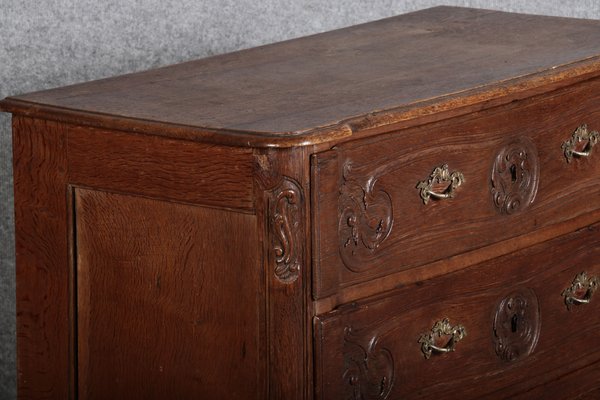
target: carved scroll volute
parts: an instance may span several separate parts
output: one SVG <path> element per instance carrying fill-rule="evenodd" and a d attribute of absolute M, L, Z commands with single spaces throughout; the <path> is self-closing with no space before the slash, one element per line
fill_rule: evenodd
<path fill-rule="evenodd" d="M 374 252 L 389 235 L 393 224 L 393 214 L 391 197 L 378 183 L 377 177 L 373 176 L 369 177 L 362 183 L 356 178 L 352 176 L 352 165 L 349 161 L 343 165 L 343 182 L 340 189 L 339 206 L 339 224 L 338 231 L 340 243 L 340 252 L 342 260 L 347 268 L 355 272 L 360 272 L 367 268 Z"/>
<path fill-rule="evenodd" d="M 275 276 L 284 283 L 292 283 L 297 279 L 303 265 L 303 251 L 302 238 L 304 233 L 303 222 L 303 214 L 304 201 L 301 188 L 297 183 L 288 177 L 284 177 L 278 186 L 272 190 L 269 199 L 269 209 L 271 240 L 271 247 L 275 264 L 274 269 Z"/>
<path fill-rule="evenodd" d="M 346 393 L 345 398 L 355 400 L 383 400 L 388 398 L 394 383 L 394 363 L 390 351 L 379 345 L 379 340 L 376 334 L 361 338 L 361 336 L 355 333 L 351 327 L 347 327 L 345 331 L 344 344 L 344 358 L 345 368 L 343 376 L 345 383 Z"/>
<path fill-rule="evenodd" d="M 494 162 L 491 174 L 491 193 L 495 207 L 503 214 L 512 214 L 528 207 L 534 200 L 537 192 L 539 177 L 539 162 L 536 148 L 533 142 L 529 139 L 525 137 L 521 137 L 506 146 L 499 151 Z"/>

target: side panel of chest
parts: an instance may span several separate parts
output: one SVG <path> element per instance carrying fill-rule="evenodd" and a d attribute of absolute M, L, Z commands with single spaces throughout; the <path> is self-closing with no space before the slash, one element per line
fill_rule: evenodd
<path fill-rule="evenodd" d="M 75 214 L 77 261 L 76 298 L 79 398 L 189 398 L 202 394 L 214 398 L 247 398 L 251 392 L 259 398 L 263 388 L 259 380 L 264 373 L 261 361 L 263 300 L 256 289 L 261 287 L 262 273 L 260 268 L 255 216 L 227 211 L 91 190 L 75 189 Z M 228 385 L 231 376 L 236 376 L 236 386 Z"/>
<path fill-rule="evenodd" d="M 22 398 L 227 398 L 311 398 L 309 324 L 304 295 L 308 270 L 305 226 L 308 174 L 300 168 L 306 164 L 303 151 L 281 160 L 271 153 L 257 157 L 252 149 L 228 147 L 89 128 L 14 116 L 17 273 L 18 390 Z"/>

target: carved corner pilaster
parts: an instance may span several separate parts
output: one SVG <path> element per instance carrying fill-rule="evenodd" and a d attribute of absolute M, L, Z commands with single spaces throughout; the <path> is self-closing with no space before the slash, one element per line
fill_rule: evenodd
<path fill-rule="evenodd" d="M 304 202 L 304 197 L 300 185 L 289 177 L 283 177 L 278 185 L 269 192 L 268 206 L 269 214 L 270 251 L 272 252 L 273 267 L 275 276 L 283 283 L 291 283 L 297 280 L 303 266 Z"/>

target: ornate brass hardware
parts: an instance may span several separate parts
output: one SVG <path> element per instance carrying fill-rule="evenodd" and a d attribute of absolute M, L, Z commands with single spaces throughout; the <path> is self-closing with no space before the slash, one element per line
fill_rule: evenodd
<path fill-rule="evenodd" d="M 531 289 L 522 287 L 514 290 L 506 296 L 501 299 L 497 306 L 493 321 L 493 340 L 497 356 L 501 359 L 508 362 L 516 361 L 525 357 L 532 353 L 537 344 L 540 332 L 541 323 L 540 309 L 537 294 Z"/>
<path fill-rule="evenodd" d="M 508 215 L 523 211 L 534 202 L 538 187 L 540 165 L 536 147 L 533 141 L 527 137 L 518 137 L 501 148 L 498 152 L 491 171 L 491 191 L 493 204 L 500 213 Z"/>
<path fill-rule="evenodd" d="M 458 171 L 450 172 L 447 164 L 435 168 L 427 180 L 418 182 L 416 188 L 420 190 L 420 196 L 424 204 L 428 203 L 431 197 L 441 199 L 451 198 L 455 196 L 455 191 L 465 180 L 463 174 Z M 441 189 L 441 192 L 437 191 Z"/>
<path fill-rule="evenodd" d="M 577 275 L 570 286 L 562 292 L 566 306 L 570 310 L 572 305 L 585 304 L 589 303 L 594 293 L 600 284 L 600 279 L 596 276 L 590 276 L 589 278 L 585 272 L 582 272 Z"/>
<path fill-rule="evenodd" d="M 597 144 L 600 139 L 600 133 L 596 131 L 588 131 L 587 124 L 582 124 L 573 132 L 572 137 L 563 143 L 562 146 L 563 151 L 568 163 L 572 161 L 573 157 L 587 157 L 591 156 L 592 148 Z M 584 143 L 582 147 L 582 142 Z"/>
<path fill-rule="evenodd" d="M 433 326 L 430 332 L 423 333 L 417 342 L 421 344 L 421 349 L 426 359 L 430 358 L 433 352 L 445 353 L 454 351 L 457 343 L 468 335 L 467 334 L 465 327 L 459 324 L 454 326 L 451 325 L 448 318 L 443 318 L 445 319 L 436 322 Z M 443 336 L 448 336 L 450 337 L 446 344 L 442 346 L 438 346 L 435 339 L 439 339 Z"/>

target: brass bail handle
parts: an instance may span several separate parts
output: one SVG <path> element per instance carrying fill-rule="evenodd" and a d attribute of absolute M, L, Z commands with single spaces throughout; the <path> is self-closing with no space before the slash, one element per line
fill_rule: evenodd
<path fill-rule="evenodd" d="M 571 137 L 563 143 L 561 147 L 564 153 L 564 156 L 569 164 L 575 157 L 583 158 L 591 156 L 593 147 L 600 141 L 600 133 L 596 131 L 589 131 L 586 124 L 582 124 L 574 131 Z M 584 144 L 582 148 L 582 143 Z"/>
<path fill-rule="evenodd" d="M 446 199 L 454 197 L 456 189 L 464 183 L 465 179 L 463 174 L 458 171 L 450 172 L 449 168 L 447 164 L 444 164 L 435 168 L 427 179 L 419 182 L 416 187 L 420 192 L 420 196 L 424 204 L 427 204 L 431 198 L 442 199 Z M 447 186 L 441 192 L 434 190 L 435 186 Z"/>
<path fill-rule="evenodd" d="M 580 272 L 574 279 L 570 287 L 566 288 L 562 293 L 566 306 L 570 310 L 573 305 L 587 304 L 590 303 L 592 296 L 600 284 L 600 279 L 596 276 L 589 276 L 584 272 Z"/>
<path fill-rule="evenodd" d="M 465 327 L 459 324 L 452 326 L 450 323 L 448 318 L 444 318 L 433 325 L 431 331 L 422 334 L 417 342 L 421 344 L 421 350 L 425 358 L 429 359 L 433 353 L 446 353 L 455 351 L 456 344 L 468 335 L 467 334 Z M 436 343 L 436 338 L 440 338 L 443 336 L 448 336 L 450 337 L 447 343 L 443 346 L 438 346 Z"/>

